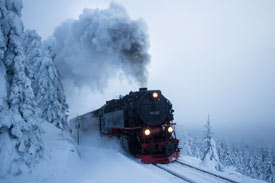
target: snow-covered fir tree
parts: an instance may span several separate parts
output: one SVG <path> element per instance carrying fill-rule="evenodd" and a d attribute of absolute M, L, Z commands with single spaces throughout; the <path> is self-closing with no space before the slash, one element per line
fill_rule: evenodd
<path fill-rule="evenodd" d="M 204 154 L 202 160 L 202 164 L 208 166 L 213 167 L 218 170 L 221 171 L 223 170 L 223 167 L 221 163 L 220 162 L 216 147 L 216 143 L 212 136 L 212 133 L 210 123 L 209 115 L 208 114 L 208 118 L 206 126 L 206 130 L 205 137 L 204 139 L 206 144 Z"/>
<path fill-rule="evenodd" d="M 272 151 L 274 154 L 273 153 L 274 156 L 272 157 L 271 170 L 272 175 L 271 178 L 271 183 L 275 183 L 275 156 L 275 151 Z"/>
<path fill-rule="evenodd" d="M 67 118 L 68 106 L 66 101 L 62 84 L 59 78 L 59 75 L 55 65 L 48 51 L 48 50 L 42 48 L 41 38 L 35 31 L 31 30 L 27 30 L 24 34 L 24 46 L 26 53 L 28 64 L 28 75 L 32 80 L 32 85 L 38 105 L 41 110 L 41 117 L 47 121 L 62 129 L 66 127 L 67 123 Z"/>
<path fill-rule="evenodd" d="M 257 144 L 246 142 L 247 143 L 225 139 L 222 137 L 216 141 L 216 151 L 220 162 L 223 167 L 233 169 L 245 175 L 255 178 L 264 180 L 271 183 L 275 183 L 275 150 L 274 146 L 264 146 L 261 144 Z M 178 132 L 178 137 L 180 140 L 180 146 L 184 148 L 181 152 L 185 155 L 190 155 L 202 159 L 204 158 L 208 145 L 207 141 L 213 137 L 211 130 L 210 119 L 209 122 L 209 128 L 206 124 L 206 130 L 204 135 L 201 135 L 198 131 L 191 133 L 185 130 L 183 134 Z M 189 148 L 191 148 L 191 154 L 189 154 Z M 187 133 L 189 135 L 182 135 Z"/>
<path fill-rule="evenodd" d="M 265 147 L 260 145 L 258 146 L 235 142 L 223 141 L 218 144 L 217 148 L 219 156 L 221 162 L 224 166 L 228 166 L 234 167 L 239 172 L 243 174 L 251 177 L 265 180 L 269 182 L 274 183 L 275 156 L 275 152 L 274 148 L 270 147 Z"/>
<path fill-rule="evenodd" d="M 29 168 L 39 160 L 43 153 L 43 146 L 40 133 L 40 125 L 41 119 L 37 116 L 38 108 L 35 99 L 33 90 L 31 86 L 31 80 L 27 77 L 25 64 L 26 64 L 25 54 L 22 45 L 23 25 L 21 18 L 22 0 L 0 0 L 0 49 L 0 60 L 1 72 L 3 72 L 0 76 L 5 78 L 0 84 L 1 86 L 1 95 L 0 128 L 0 176 L 4 176 L 9 173 L 14 174 L 19 174 L 23 171 L 29 171 Z"/>
<path fill-rule="evenodd" d="M 187 136 L 187 139 L 182 142 L 182 148 L 181 153 L 188 156 L 192 156 L 191 144 L 190 146 L 191 142 L 191 141 Z"/>

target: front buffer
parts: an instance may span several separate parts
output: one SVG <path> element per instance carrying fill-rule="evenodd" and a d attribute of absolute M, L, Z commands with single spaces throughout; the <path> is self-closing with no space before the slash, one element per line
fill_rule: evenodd
<path fill-rule="evenodd" d="M 177 159 L 180 155 L 178 147 L 179 140 L 177 139 L 171 139 L 171 140 L 156 142 L 146 143 L 142 144 L 142 155 L 138 156 L 142 163 L 152 164 L 159 163 L 169 163 Z"/>

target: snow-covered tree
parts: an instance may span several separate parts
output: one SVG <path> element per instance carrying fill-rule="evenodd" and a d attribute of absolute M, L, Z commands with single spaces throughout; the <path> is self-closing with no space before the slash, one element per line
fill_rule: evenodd
<path fill-rule="evenodd" d="M 271 179 L 271 183 L 275 183 L 275 151 L 272 151 L 274 156 L 272 156 L 271 170 L 272 174 Z"/>
<path fill-rule="evenodd" d="M 61 81 L 60 81 L 58 72 L 54 63 L 48 51 L 48 50 L 42 48 L 41 38 L 36 32 L 31 30 L 27 30 L 24 34 L 24 46 L 28 62 L 28 75 L 32 80 L 32 85 L 38 105 L 42 112 L 41 117 L 47 121 L 62 129 L 66 127 L 67 123 L 67 118 L 68 106 L 66 102 L 63 87 Z"/>
<path fill-rule="evenodd" d="M 205 125 L 206 129 L 205 137 L 204 139 L 206 143 L 204 154 L 202 160 L 202 164 L 207 166 L 209 167 L 213 167 L 218 170 L 221 171 L 223 170 L 223 167 L 221 163 L 220 162 L 216 147 L 216 143 L 212 136 L 212 133 L 210 123 L 209 115 L 208 114 L 208 118 L 206 126 Z"/>
<path fill-rule="evenodd" d="M 223 165 L 232 166 L 234 165 L 231 154 L 231 148 L 229 144 L 226 143 L 228 142 L 220 142 L 222 143 L 218 144 L 217 151 L 218 149 L 218 154 L 221 162 Z"/>
<path fill-rule="evenodd" d="M 2 106 L 0 118 L 0 176 L 4 176 L 9 173 L 18 174 L 27 170 L 42 156 L 43 150 L 43 146 L 40 134 L 40 119 L 37 114 L 38 109 L 35 100 L 34 93 L 31 86 L 31 80 L 27 77 L 25 64 L 26 62 L 25 54 L 22 45 L 23 25 L 21 18 L 22 0 L 0 0 L 0 27 L 1 61 L 1 72 L 5 72 L 2 77 L 5 76 L 5 81 L 2 89 L 6 95 L 4 101 L 2 98 Z"/>
<path fill-rule="evenodd" d="M 188 135 L 184 135 L 179 139 L 181 139 L 180 142 L 180 147 L 182 147 L 181 152 L 182 154 L 188 156 L 192 156 L 193 154 L 192 155 L 191 144 L 192 143 L 190 137 L 189 139 Z"/>

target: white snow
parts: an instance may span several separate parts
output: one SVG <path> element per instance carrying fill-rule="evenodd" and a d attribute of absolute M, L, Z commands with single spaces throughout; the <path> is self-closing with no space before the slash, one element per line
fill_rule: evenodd
<path fill-rule="evenodd" d="M 7 96 L 6 85 L 5 75 L 6 71 L 5 72 L 4 68 L 2 64 L 4 63 L 0 62 L 0 106 L 2 106 Z"/>
<path fill-rule="evenodd" d="M 41 182 L 56 183 L 62 182 L 71 183 L 90 183 L 97 182 L 95 183 L 116 182 L 153 182 L 166 183 L 172 180 L 179 181 L 174 177 L 159 170 L 155 171 L 151 171 L 151 165 L 144 165 L 140 163 L 135 159 L 123 152 L 116 140 L 106 138 L 102 138 L 95 134 L 96 135 L 89 136 L 84 139 L 81 139 L 81 144 L 79 147 L 75 147 L 72 142 L 72 138 L 65 133 L 48 123 L 44 123 L 43 128 L 46 132 L 42 135 L 45 145 L 45 154 L 44 158 L 39 165 L 35 168 L 31 174 L 26 173 L 16 177 L 8 177 L 5 179 L 0 179 L 4 183 L 28 182 L 29 183 Z"/>
<path fill-rule="evenodd" d="M 21 175 L 14 177 L 8 177 L 5 179 L 0 179 L 0 183 L 13 183 L 22 182 L 35 183 L 39 182 L 50 183 L 58 183 L 62 182 L 71 183 L 98 183 L 117 182 L 121 183 L 150 182 L 166 183 L 171 182 L 175 183 L 183 181 L 150 164 L 141 164 L 139 160 L 127 154 L 121 149 L 117 140 L 104 137 L 100 137 L 96 132 L 92 135 L 82 134 L 80 138 L 80 146 L 76 145 L 70 135 L 48 123 L 43 123 L 42 127 L 45 131 L 42 135 L 43 140 L 45 145 L 44 156 L 43 160 L 33 169 L 32 173 L 24 173 Z M 220 182 L 211 177 L 207 176 L 205 177 L 200 173 L 194 171 L 187 168 L 183 168 L 179 167 L 174 164 L 164 165 L 174 168 L 177 172 L 198 182 Z M 240 180 L 241 182 L 254 183 L 259 183 L 264 182 L 248 178 L 231 170 L 227 170 L 220 174 Z M 195 166 L 200 166 L 200 160 L 192 157 L 181 157 L 180 160 L 191 164 Z"/>
<path fill-rule="evenodd" d="M 206 151 L 202 161 L 201 164 L 202 165 L 212 169 L 223 170 L 223 166 L 221 164 L 219 160 L 219 158 L 216 148 L 216 143 L 214 139 L 212 138 L 210 138 L 208 144 L 209 147 L 208 147 L 207 151 Z"/>
<path fill-rule="evenodd" d="M 247 183 L 266 183 L 265 181 L 254 179 L 243 175 L 237 172 L 232 169 L 228 168 L 224 168 L 223 171 L 223 172 L 218 171 L 210 164 L 208 167 L 207 164 L 202 163 L 202 162 L 200 159 L 188 156 L 181 156 L 178 160 L 198 168 L 221 176 L 229 179 L 234 180 L 238 182 Z M 197 172 L 195 171 L 191 171 L 190 169 L 186 169 L 192 172 Z M 208 177 L 210 176 L 205 176 Z"/>

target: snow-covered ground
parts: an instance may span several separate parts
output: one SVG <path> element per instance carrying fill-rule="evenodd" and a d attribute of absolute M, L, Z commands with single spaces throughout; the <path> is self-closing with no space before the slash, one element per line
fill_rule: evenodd
<path fill-rule="evenodd" d="M 171 182 L 175 183 L 183 181 L 152 165 L 141 164 L 138 159 L 134 158 L 126 153 L 120 148 L 119 144 L 115 139 L 103 138 L 96 134 L 92 135 L 85 135 L 81 134 L 80 145 L 76 145 L 70 135 L 64 132 L 64 133 L 49 123 L 44 123 L 43 128 L 45 131 L 43 138 L 45 145 L 44 159 L 33 169 L 31 173 L 26 173 L 19 176 L 11 177 L 11 176 L 4 179 L 0 179 L 0 183 L 20 183 L 18 182 L 35 183 L 39 182 L 48 183 L 59 183 L 63 182 L 68 183 L 98 183 L 117 182 L 122 183 L 149 182 L 166 183 Z M 206 179 L 201 173 L 185 168 L 177 167 L 176 171 L 193 180 L 200 183 L 213 181 L 213 177 L 206 176 Z M 215 170 L 208 170 L 232 178 L 240 182 L 257 183 L 263 182 L 243 176 L 242 175 L 231 170 L 227 170 L 223 173 L 215 172 Z M 178 160 L 186 162 L 195 166 L 200 167 L 200 160 L 190 157 L 182 157 Z M 169 166 L 175 169 L 176 164 L 164 165 Z M 207 167 L 201 167 L 205 169 Z"/>
<path fill-rule="evenodd" d="M 224 172 L 217 171 L 215 168 L 207 167 L 205 165 L 200 159 L 192 157 L 186 156 L 182 156 L 177 160 L 179 161 L 190 165 L 195 167 L 206 171 L 232 180 L 237 182 L 244 183 L 266 183 L 265 181 L 259 180 L 254 179 L 243 175 L 237 172 L 232 169 L 228 168 L 224 168 L 223 171 Z M 201 174 L 197 177 L 200 177 L 201 175 L 205 175 L 205 178 L 211 180 L 210 177 L 211 177 L 213 181 L 213 176 L 203 173 L 200 172 L 196 170 L 185 168 L 187 167 L 184 167 L 182 168 L 186 170 L 185 172 L 190 172 L 190 175 L 194 174 L 194 176 L 199 173 Z"/>

